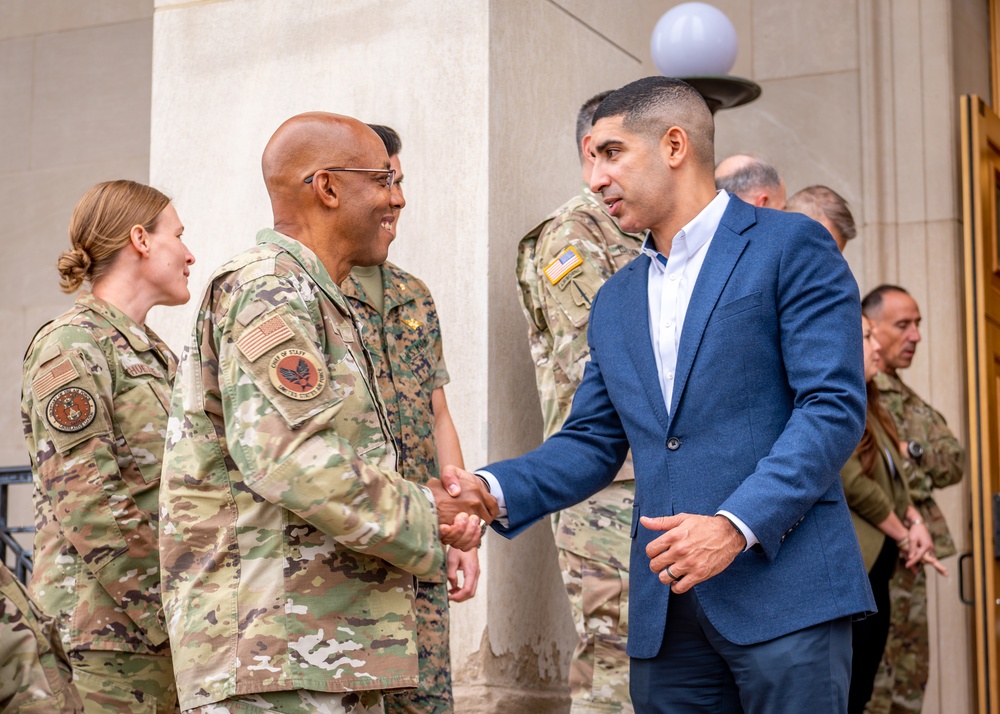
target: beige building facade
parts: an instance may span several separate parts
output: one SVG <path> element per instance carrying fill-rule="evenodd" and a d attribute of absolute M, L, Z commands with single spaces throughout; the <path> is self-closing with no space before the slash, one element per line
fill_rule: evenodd
<path fill-rule="evenodd" d="M 655 72 L 649 53 L 649 32 L 672 0 L 171 0 L 0 0 L 0 204 L 9 220 L 0 310 L 7 337 L 0 342 L 0 466 L 26 464 L 18 412 L 21 356 L 36 328 L 71 303 L 58 289 L 54 267 L 74 203 L 85 188 L 100 180 L 122 177 L 148 181 L 173 197 L 197 261 L 190 281 L 196 295 L 215 267 L 272 221 L 258 163 L 266 139 L 285 117 L 311 109 L 333 111 L 392 126 L 403 136 L 408 206 L 389 257 L 427 282 L 439 306 L 450 373 L 449 400 L 470 467 L 518 454 L 540 442 L 541 421 L 513 271 L 518 238 L 577 189 L 579 174 L 572 130 L 576 108 L 586 97 Z M 942 411 L 959 434 L 967 434 L 962 323 L 963 267 L 959 164 L 958 95 L 972 92 L 991 102 L 988 0 L 711 0 L 735 23 L 741 48 L 732 74 L 754 80 L 764 89 L 758 102 L 717 114 L 717 158 L 736 152 L 761 152 L 777 164 L 791 193 L 809 184 L 826 184 L 849 199 L 860 233 L 845 251 L 863 292 L 884 281 L 907 286 L 924 310 L 924 341 L 907 376 L 911 385 Z M 481 552 L 483 575 L 477 598 L 453 608 L 453 661 L 459 712 L 568 712 L 567 665 L 574 638 L 549 527 L 543 522 L 512 543 L 491 535 Z M 931 578 L 932 668 L 925 709 L 928 714 L 974 711 L 969 609 L 960 603 L 956 563 L 950 558 L 948 578 Z M 186 341 L 195 305 L 153 312 L 149 320 L 177 351 Z M 961 551 L 969 547 L 968 486 L 963 483 L 940 496 Z M 13 515 L 30 522 L 30 507 L 20 505 Z"/>

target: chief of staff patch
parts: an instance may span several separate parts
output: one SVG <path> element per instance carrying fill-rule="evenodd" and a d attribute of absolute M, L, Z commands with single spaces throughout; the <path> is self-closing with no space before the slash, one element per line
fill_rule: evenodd
<path fill-rule="evenodd" d="M 304 350 L 289 348 L 278 352 L 272 358 L 269 364 L 269 375 L 272 385 L 284 395 L 297 400 L 307 400 L 318 396 L 324 389 L 327 379 L 326 371 L 312 354 Z"/>
<path fill-rule="evenodd" d="M 96 414 L 96 405 L 92 396 L 84 389 L 77 387 L 67 387 L 56 392 L 50 400 L 46 409 L 46 415 L 51 426 L 60 431 L 70 433 L 81 431 L 93 422 Z"/>

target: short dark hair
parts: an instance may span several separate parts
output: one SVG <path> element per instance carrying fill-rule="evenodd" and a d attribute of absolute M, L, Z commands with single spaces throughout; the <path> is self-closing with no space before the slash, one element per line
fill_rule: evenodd
<path fill-rule="evenodd" d="M 745 157 L 739 166 L 731 174 L 716 177 L 716 188 L 733 194 L 742 195 L 770 188 L 780 188 L 781 180 L 777 170 L 767 159 L 761 156 L 752 154 L 745 154 L 740 157 Z"/>
<path fill-rule="evenodd" d="M 690 85 L 679 79 L 660 76 L 651 76 L 633 82 L 613 92 L 600 104 L 593 118 L 595 124 L 601 119 L 619 116 L 623 117 L 622 127 L 632 132 L 646 135 L 658 141 L 673 125 L 682 128 L 687 134 L 697 162 L 709 166 L 714 165 L 714 120 L 707 104 L 701 94 Z"/>
<path fill-rule="evenodd" d="M 874 319 L 876 314 L 881 312 L 884 294 L 895 292 L 909 295 L 908 291 L 899 286 L 890 284 L 882 284 L 870 291 L 862 300 L 862 313 L 870 319 Z"/>
<path fill-rule="evenodd" d="M 379 137 L 382 141 L 389 157 L 397 155 L 401 152 L 402 146 L 401 139 L 396 131 L 390 127 L 384 125 L 374 124 L 367 124 Z"/>
<path fill-rule="evenodd" d="M 606 90 L 588 99 L 580 108 L 577 115 L 576 126 L 576 143 L 578 151 L 582 151 L 582 141 L 592 128 L 594 119 L 594 115 L 599 106 L 614 90 Z"/>
<path fill-rule="evenodd" d="M 787 201 L 786 210 L 805 214 L 815 218 L 821 213 L 831 222 L 845 242 L 853 239 L 857 234 L 855 222 L 846 200 L 830 188 L 820 185 L 813 185 L 799 191 Z"/>

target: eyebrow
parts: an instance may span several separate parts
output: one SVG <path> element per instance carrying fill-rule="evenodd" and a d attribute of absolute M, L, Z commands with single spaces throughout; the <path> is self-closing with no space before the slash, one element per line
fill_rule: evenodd
<path fill-rule="evenodd" d="M 621 139 L 615 138 L 610 138 L 601 143 L 594 149 L 598 152 L 602 152 L 608 148 L 613 144 L 619 144 L 623 143 Z"/>

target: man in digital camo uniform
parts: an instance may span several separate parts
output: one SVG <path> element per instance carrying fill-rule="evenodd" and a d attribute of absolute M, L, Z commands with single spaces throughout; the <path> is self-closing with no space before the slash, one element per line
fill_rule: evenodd
<path fill-rule="evenodd" d="M 591 129 L 594 112 L 609 91 L 589 99 L 578 112 L 576 132 L 584 189 L 520 240 L 517 269 L 521 303 L 526 316 L 546 439 L 559 430 L 566 418 L 590 354 L 586 334 L 592 297 L 609 277 L 639 254 L 643 238 L 622 232 L 606 212 L 602 200 L 588 189 L 592 160 L 582 141 Z M 552 517 L 562 573 L 579 639 L 569 668 L 573 712 L 633 712 L 629 696 L 629 659 L 626 652 L 631 513 L 635 489 L 630 457 L 612 485 L 585 501 Z"/>
<path fill-rule="evenodd" d="M 166 609 L 182 710 L 213 714 L 308 713 L 359 714 L 382 711 L 382 691 L 418 684 L 413 577 L 436 578 L 444 557 L 439 537 L 466 549 L 479 544 L 480 515 L 489 520 L 497 511 L 483 507 L 478 483 L 463 483 L 461 499 L 448 497 L 436 480 L 420 487 L 395 473 L 396 453 L 372 367 L 349 306 L 337 286 L 354 265 L 377 265 L 386 259 L 395 210 L 391 203 L 392 172 L 383 144 L 367 126 L 349 117 L 317 112 L 295 116 L 278 128 L 265 148 L 262 165 L 276 227 L 259 232 L 256 244 L 215 271 L 199 309 L 191 341 L 181 361 L 172 403 L 161 495 L 161 555 Z"/>
<path fill-rule="evenodd" d="M 422 485 L 439 476 L 441 463 L 464 467 L 460 446 L 444 393 L 449 377 L 444 360 L 440 325 L 434 301 L 425 283 L 388 261 L 380 266 L 356 266 L 341 287 L 363 325 L 362 338 L 374 364 L 379 386 L 399 453 L 400 473 L 408 480 Z M 477 550 L 466 552 L 452 548 L 448 549 L 446 575 L 453 587 L 450 595 L 447 583 L 417 580 L 416 607 L 420 683 L 418 689 L 387 693 L 385 704 L 387 713 L 448 714 L 454 711 L 451 679 L 448 600 L 465 601 L 475 594 L 479 571 Z M 396 174 L 392 189 L 399 212 L 405 205 L 400 161 L 401 141 L 394 129 L 379 125 L 370 125 L 382 140 Z M 462 573 L 465 581 L 458 583 L 458 572 Z M 398 217 L 392 228 L 398 231 Z"/>
<path fill-rule="evenodd" d="M 72 682 L 72 672 L 53 620 L 41 612 L 30 599 L 25 589 L 4 565 L 0 562 L 0 712 L 48 712 L 64 714 L 82 714 L 83 706 L 76 688 Z"/>
<path fill-rule="evenodd" d="M 947 426 L 944 417 L 901 380 L 898 371 L 910 367 L 920 337 L 921 314 L 915 301 L 903 288 L 884 284 L 870 292 L 863 300 L 863 312 L 872 321 L 875 334 L 881 346 L 881 371 L 875 378 L 883 404 L 891 415 L 899 433 L 901 453 L 908 455 L 912 466 L 906 477 L 911 497 L 934 539 L 934 553 L 939 560 L 954 554 L 956 549 L 943 515 L 931 491 L 958 483 L 963 475 L 964 449 Z M 921 711 L 924 692 L 929 675 L 930 650 L 928 624 L 926 575 L 923 568 L 914 573 L 899 563 L 890 584 L 891 616 L 888 639 L 871 698 L 865 711 L 870 714 L 907 714 Z"/>

